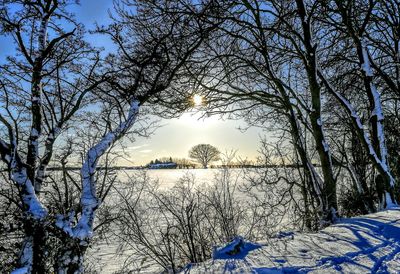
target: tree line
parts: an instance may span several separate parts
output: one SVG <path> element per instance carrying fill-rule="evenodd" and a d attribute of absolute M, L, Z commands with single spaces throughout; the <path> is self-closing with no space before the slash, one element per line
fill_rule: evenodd
<path fill-rule="evenodd" d="M 221 154 L 217 148 L 209 144 L 200 144 L 192 147 L 189 151 L 189 156 L 191 159 L 181 158 L 164 157 L 159 159 L 152 160 L 147 166 L 150 167 L 154 165 L 161 164 L 165 164 L 172 163 L 176 164 L 176 167 L 181 168 L 190 168 L 188 167 L 194 168 L 196 164 L 192 162 L 192 159 L 200 163 L 203 168 L 207 168 L 209 163 L 220 160 L 219 155 Z"/>

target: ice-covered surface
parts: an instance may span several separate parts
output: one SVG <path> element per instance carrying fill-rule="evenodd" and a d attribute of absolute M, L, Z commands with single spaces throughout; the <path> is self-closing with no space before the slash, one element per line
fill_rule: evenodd
<path fill-rule="evenodd" d="M 400 208 L 395 208 L 390 210 L 351 219 L 343 219 L 336 224 L 326 228 L 318 233 L 285 233 L 267 242 L 261 242 L 262 247 L 250 249 L 243 248 L 242 256 L 238 253 L 231 257 L 226 256 L 221 259 L 220 255 L 214 259 L 196 265 L 192 265 L 190 269 L 186 269 L 187 273 L 311 273 L 400 273 Z M 226 248 L 232 247 L 232 242 Z"/>

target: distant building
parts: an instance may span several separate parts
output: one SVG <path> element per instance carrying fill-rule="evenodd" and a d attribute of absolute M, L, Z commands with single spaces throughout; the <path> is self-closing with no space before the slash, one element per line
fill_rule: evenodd
<path fill-rule="evenodd" d="M 148 165 L 148 168 L 151 169 L 173 169 L 177 168 L 177 164 L 173 162 L 167 162 L 165 163 L 152 163 Z"/>

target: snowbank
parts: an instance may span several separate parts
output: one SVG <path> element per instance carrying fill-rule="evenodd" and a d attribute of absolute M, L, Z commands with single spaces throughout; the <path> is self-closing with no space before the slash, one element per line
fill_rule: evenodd
<path fill-rule="evenodd" d="M 256 244 L 247 243 L 241 238 L 236 239 L 223 248 L 217 249 L 214 253 L 214 259 L 196 265 L 192 265 L 190 269 L 186 269 L 186 273 L 312 273 L 400 273 L 400 208 L 349 219 L 343 219 L 338 223 L 323 230 L 318 233 L 289 233 L 287 237 L 278 237 L 269 241 Z"/>

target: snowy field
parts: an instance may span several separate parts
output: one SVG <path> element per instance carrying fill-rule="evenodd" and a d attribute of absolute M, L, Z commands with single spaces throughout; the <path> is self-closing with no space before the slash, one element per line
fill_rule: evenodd
<path fill-rule="evenodd" d="M 214 254 L 214 259 L 194 266 L 186 271 L 191 274 L 208 273 L 341 273 L 400 273 L 400 208 L 386 211 L 355 218 L 341 220 L 338 224 L 329 227 L 317 233 L 302 234 L 298 233 L 283 233 L 278 237 L 267 242 L 262 242 L 257 245 L 245 242 L 239 252 L 235 255 L 226 255 L 239 246 L 237 241 L 227 246 L 216 250 Z"/>
<path fill-rule="evenodd" d="M 362 217 L 343 219 L 337 224 L 327 228 L 318 233 L 309 233 L 305 234 L 294 232 L 283 232 L 275 238 L 255 244 L 245 244 L 243 250 L 234 256 L 227 255 L 232 247 L 234 248 L 236 243 L 222 247 L 215 251 L 214 259 L 195 266 L 186 270 L 192 273 L 340 273 L 400 273 L 400 209 L 393 209 Z M 211 183 L 217 170 L 208 169 L 208 170 L 196 169 L 198 170 L 150 170 L 148 173 L 151 178 L 159 178 L 160 187 L 167 189 L 172 187 L 177 180 L 188 172 L 193 173 L 198 184 L 207 184 Z M 126 256 L 117 256 L 117 243 L 103 243 L 93 247 L 93 254 L 97 253 L 96 257 L 98 264 L 96 268 L 101 267 L 100 273 L 110 274 L 121 270 Z M 150 260 L 143 258 L 136 258 L 142 267 L 141 273 L 157 273 L 159 269 Z M 237 175 L 240 170 L 233 170 Z"/>
<path fill-rule="evenodd" d="M 89 251 L 89 256 L 93 256 L 95 265 L 94 269 L 99 270 L 100 267 L 100 273 L 111 274 L 121 270 L 125 260 L 130 252 L 125 253 L 125 255 L 119 256 L 117 255 L 118 251 L 118 243 L 110 242 L 103 242 L 94 246 Z M 172 188 L 175 183 L 182 177 L 187 174 L 192 174 L 195 176 L 196 184 L 211 184 L 218 169 L 164 169 L 160 170 L 148 170 L 147 173 L 151 179 L 159 179 L 160 189 L 167 189 Z M 141 266 L 142 270 L 140 273 L 156 273 L 160 268 L 146 258 L 136 258 Z M 240 169 L 230 169 L 233 179 L 240 175 L 241 171 Z M 129 170 L 124 172 L 122 176 L 134 176 L 138 172 Z M 122 181 L 127 180 L 122 177 Z M 112 197 L 108 198 L 112 200 Z"/>

